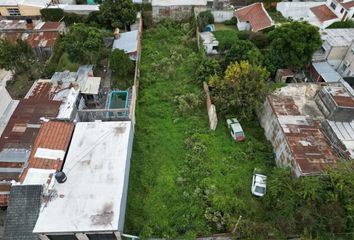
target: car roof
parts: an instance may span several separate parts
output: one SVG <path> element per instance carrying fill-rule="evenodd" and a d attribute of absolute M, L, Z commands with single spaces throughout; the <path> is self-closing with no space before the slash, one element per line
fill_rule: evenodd
<path fill-rule="evenodd" d="M 255 174 L 255 182 L 259 184 L 260 185 L 265 185 L 266 183 L 266 181 L 267 177 L 263 175 L 259 174 Z"/>

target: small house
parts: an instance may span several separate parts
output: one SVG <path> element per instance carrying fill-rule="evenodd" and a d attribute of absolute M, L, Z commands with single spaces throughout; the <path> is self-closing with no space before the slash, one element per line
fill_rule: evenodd
<path fill-rule="evenodd" d="M 218 53 L 218 49 L 219 43 L 216 39 L 213 33 L 211 32 L 201 32 L 200 34 L 200 38 L 206 53 L 209 54 L 216 54 Z"/>
<path fill-rule="evenodd" d="M 268 28 L 274 25 L 273 21 L 265 9 L 263 5 L 263 3 L 255 3 L 248 6 L 240 8 L 236 10 L 235 11 L 234 15 L 237 19 L 237 26 L 239 30 L 244 31 L 250 31 L 257 32 L 264 29 Z"/>

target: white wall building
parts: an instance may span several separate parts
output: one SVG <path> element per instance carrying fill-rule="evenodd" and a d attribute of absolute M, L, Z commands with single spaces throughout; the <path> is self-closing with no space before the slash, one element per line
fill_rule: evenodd
<path fill-rule="evenodd" d="M 60 183 L 56 182 L 49 192 L 49 196 L 43 198 L 42 207 L 33 232 L 40 234 L 40 239 L 102 239 L 120 239 L 120 235 L 123 233 L 125 216 L 130 164 L 133 140 L 133 127 L 130 121 L 120 122 L 77 122 L 63 170 L 67 178 L 66 182 Z"/>

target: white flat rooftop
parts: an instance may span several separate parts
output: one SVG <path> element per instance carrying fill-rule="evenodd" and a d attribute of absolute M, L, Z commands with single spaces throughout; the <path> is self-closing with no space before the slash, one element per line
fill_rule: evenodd
<path fill-rule="evenodd" d="M 119 49 L 123 50 L 127 53 L 132 53 L 137 51 L 138 45 L 138 30 L 133 30 L 135 31 L 132 31 L 121 33 L 119 38 L 114 40 L 113 46 L 113 50 L 115 49 Z"/>
<path fill-rule="evenodd" d="M 207 0 L 152 0 L 152 6 L 186 6 L 190 5 L 197 6 L 206 6 L 207 2 Z"/>
<path fill-rule="evenodd" d="M 94 232 L 117 231 L 124 221 L 125 204 L 124 195 L 126 191 L 129 172 L 130 160 L 130 153 L 132 136 L 130 136 L 132 127 L 130 121 L 124 121 L 120 122 L 78 122 L 76 126 L 63 170 L 67 177 L 67 179 L 64 183 L 60 184 L 56 182 L 53 187 L 54 193 L 48 202 L 43 202 L 41 210 L 33 232 L 38 233 L 61 233 L 84 232 Z"/>
<path fill-rule="evenodd" d="M 350 28 L 346 29 L 326 29 L 322 31 L 321 32 L 321 36 L 322 40 L 326 41 L 330 44 L 328 45 L 335 46 L 344 47 L 349 46 L 352 42 L 354 38 L 354 30 L 353 28 Z"/>
<path fill-rule="evenodd" d="M 101 79 L 100 77 L 88 77 L 84 85 L 84 86 L 81 87 L 81 93 L 84 94 L 98 94 L 99 92 L 99 90 Z"/>

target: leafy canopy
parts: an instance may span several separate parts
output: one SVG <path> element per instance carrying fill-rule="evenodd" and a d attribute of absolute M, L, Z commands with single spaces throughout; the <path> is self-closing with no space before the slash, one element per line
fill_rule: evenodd
<path fill-rule="evenodd" d="M 262 55 L 258 48 L 251 42 L 246 40 L 240 40 L 236 42 L 226 54 L 225 59 L 227 65 L 233 62 L 245 60 L 246 60 L 253 64 L 260 64 Z"/>
<path fill-rule="evenodd" d="M 133 69 L 133 65 L 134 67 L 132 60 L 130 60 L 129 56 L 122 50 L 118 49 L 114 49 L 116 50 L 113 50 L 109 58 L 109 65 L 111 70 L 119 76 L 127 76 Z"/>
<path fill-rule="evenodd" d="M 213 24 L 214 22 L 214 17 L 211 11 L 204 11 L 198 14 L 197 20 L 198 26 L 200 31 L 204 31 L 204 28 L 209 24 Z"/>
<path fill-rule="evenodd" d="M 265 82 L 268 78 L 269 74 L 266 69 L 258 65 L 252 64 L 247 61 L 243 61 L 239 62 L 231 63 L 227 68 L 223 79 L 217 76 L 210 77 L 209 83 L 212 88 L 212 95 L 217 104 L 219 109 L 224 112 L 234 112 L 238 113 L 240 118 L 247 118 L 253 116 L 254 112 L 262 103 L 266 91 Z"/>
<path fill-rule="evenodd" d="M 72 62 L 83 63 L 98 63 L 106 54 L 106 50 L 104 46 L 103 38 L 104 36 L 103 32 L 99 29 L 94 27 L 88 27 L 83 24 L 74 24 L 70 29 L 69 33 L 66 34 L 64 38 L 65 49 L 68 51 L 69 57 Z"/>
<path fill-rule="evenodd" d="M 133 0 L 104 0 L 100 6 L 100 12 L 101 18 L 107 25 L 112 27 L 113 28 L 124 28 L 128 27 L 133 23 L 135 22 L 136 16 L 137 13 L 136 8 L 132 1 Z"/>
<path fill-rule="evenodd" d="M 315 51 L 318 50 L 322 43 L 318 29 L 318 28 L 311 25 L 305 22 L 292 22 L 281 25 L 273 30 L 268 34 L 270 42 L 270 62 L 277 68 L 289 67 L 295 69 L 300 69 L 311 61 L 312 56 Z"/>

